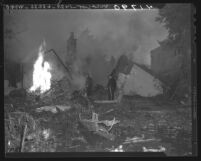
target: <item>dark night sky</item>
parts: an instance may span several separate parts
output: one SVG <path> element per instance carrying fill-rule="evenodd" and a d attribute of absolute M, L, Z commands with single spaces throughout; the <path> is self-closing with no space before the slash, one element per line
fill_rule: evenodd
<path fill-rule="evenodd" d="M 78 47 L 78 53 L 83 56 L 88 54 L 93 51 L 91 48 L 100 48 L 107 56 L 113 55 L 116 57 L 123 53 L 130 53 L 134 56 L 133 59 L 140 63 L 150 65 L 150 59 L 149 55 L 150 51 L 158 46 L 157 40 L 162 40 L 166 38 L 168 32 L 164 27 L 157 22 L 155 22 L 155 18 L 158 14 L 158 10 L 154 9 L 155 10 L 133 11 L 97 10 L 14 10 L 9 13 L 8 11 L 4 10 L 4 28 L 11 28 L 15 34 L 17 33 L 15 38 L 10 40 L 5 39 L 5 54 L 9 57 L 17 61 L 28 61 L 31 57 L 36 55 L 39 47 L 43 40 L 45 40 L 48 48 L 54 48 L 62 57 L 66 52 L 66 41 L 68 38 L 71 31 L 75 31 L 75 35 L 78 40 L 81 33 L 88 28 L 90 33 L 94 38 L 95 40 L 93 44 L 86 42 L 81 42 Z M 95 52 L 90 54 L 96 54 Z"/>

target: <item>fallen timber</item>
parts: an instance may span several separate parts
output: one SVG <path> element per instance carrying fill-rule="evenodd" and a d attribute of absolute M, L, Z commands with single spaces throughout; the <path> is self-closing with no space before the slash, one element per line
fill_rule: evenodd
<path fill-rule="evenodd" d="M 61 59 L 55 51 L 54 49 L 51 49 L 47 51 L 46 50 L 45 54 L 53 52 L 51 53 L 55 53 L 54 54 L 62 65 L 68 73 L 71 79 L 72 79 L 72 76 L 69 68 L 66 67 Z"/>
<path fill-rule="evenodd" d="M 80 121 L 88 130 L 94 132 L 94 134 L 96 134 L 105 138 L 112 141 L 116 138 L 115 137 L 112 133 L 109 133 L 109 131 L 114 124 L 115 124 L 117 123 L 113 123 L 113 124 L 108 131 L 105 127 L 104 127 L 99 124 L 100 123 L 106 124 L 107 125 L 105 126 L 110 126 L 105 123 L 105 121 L 99 121 L 97 116 L 96 114 L 94 115 L 93 113 L 92 119 L 82 119 L 80 115 L 79 114 Z"/>
<path fill-rule="evenodd" d="M 104 104 L 109 103 L 118 103 L 120 101 L 116 100 L 95 100 L 94 103 Z"/>

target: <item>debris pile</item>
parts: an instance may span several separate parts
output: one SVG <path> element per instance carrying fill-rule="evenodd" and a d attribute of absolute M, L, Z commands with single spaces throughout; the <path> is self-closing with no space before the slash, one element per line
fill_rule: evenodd
<path fill-rule="evenodd" d="M 5 151 L 8 152 L 43 152 L 45 149 L 46 153 L 48 151 L 54 151 L 55 147 L 56 146 L 54 140 L 53 142 L 54 136 L 55 135 L 51 134 L 51 129 L 43 129 L 40 125 L 40 120 L 35 119 L 30 115 L 24 112 L 20 112 L 16 111 L 18 112 L 11 112 L 5 119 L 5 128 L 6 136 L 5 143 L 6 147 Z"/>
<path fill-rule="evenodd" d="M 106 150 L 108 150 L 110 152 L 124 152 L 123 146 L 121 145 L 120 145 L 116 148 L 114 148 L 114 146 L 111 148 L 106 148 Z"/>
<path fill-rule="evenodd" d="M 46 102 L 50 101 L 51 98 L 51 100 L 66 99 L 70 99 L 72 91 L 72 89 L 70 87 L 70 83 L 68 77 L 63 77 L 61 80 L 56 82 L 57 81 L 52 82 L 51 89 L 41 96 L 42 99 Z"/>
<path fill-rule="evenodd" d="M 49 111 L 53 113 L 58 113 L 60 111 L 65 111 L 71 109 L 71 106 L 61 105 L 55 105 L 53 106 L 44 106 L 36 109 L 36 113 L 37 112 L 47 111 L 45 112 Z"/>
<path fill-rule="evenodd" d="M 128 136 L 123 144 L 135 143 L 144 142 L 156 141 L 160 141 L 160 139 L 151 138 L 149 139 L 145 139 L 144 135 L 141 136 L 143 137 L 137 137 L 129 138 Z"/>
<path fill-rule="evenodd" d="M 151 99 L 146 99 L 142 97 L 122 97 L 122 101 L 117 103 L 117 100 L 107 101 L 107 92 L 103 87 L 98 86 L 95 93 L 90 98 L 85 95 L 83 90 L 74 91 L 71 87 L 66 76 L 61 81 L 53 82 L 50 90 L 40 95 L 33 93 L 27 93 L 25 98 L 18 99 L 18 97 L 8 96 L 8 100 L 4 105 L 6 116 L 6 152 L 16 152 L 20 151 L 29 152 L 55 152 L 53 151 L 63 152 L 74 151 L 72 152 L 95 151 L 124 152 L 130 151 L 157 152 L 173 153 L 171 151 L 177 143 L 184 145 L 189 145 L 180 154 L 190 151 L 190 138 L 191 126 L 190 117 L 191 112 L 184 108 L 183 110 L 169 109 L 170 107 L 160 110 L 164 107 L 157 107 L 153 103 Z M 163 143 L 168 142 L 173 141 L 169 146 Z M 89 138 L 84 134 L 88 134 Z M 183 138 L 186 139 L 184 143 Z"/>
<path fill-rule="evenodd" d="M 166 150 L 166 148 L 161 146 L 160 145 L 159 149 L 155 149 L 143 147 L 142 150 L 143 148 L 143 152 L 165 152 Z"/>
<path fill-rule="evenodd" d="M 115 124 L 119 123 L 119 121 L 114 119 L 110 121 L 108 120 L 99 121 L 98 118 L 98 114 L 94 113 L 92 115 L 92 119 L 90 120 L 86 119 L 82 119 L 80 115 L 80 120 L 83 125 L 90 131 L 92 131 L 96 134 L 98 134 L 98 135 L 108 139 L 110 140 L 114 140 L 115 138 L 115 136 L 111 133 L 109 133 L 109 132 Z M 109 127 L 109 129 L 107 129 L 102 125 L 100 124 L 104 124 L 107 127 Z"/>

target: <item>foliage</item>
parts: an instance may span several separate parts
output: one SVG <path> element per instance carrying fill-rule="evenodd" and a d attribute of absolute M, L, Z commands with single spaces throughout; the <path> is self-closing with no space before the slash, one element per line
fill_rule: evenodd
<path fill-rule="evenodd" d="M 164 23 L 165 27 L 168 29 L 169 33 L 169 38 L 171 38 L 175 37 L 175 39 L 179 38 L 184 31 L 189 32 L 190 32 L 191 20 L 190 22 L 191 14 L 191 6 L 188 4 L 167 4 L 163 9 L 159 10 L 159 17 L 156 18 L 156 21 L 158 21 L 162 23 Z"/>
<path fill-rule="evenodd" d="M 159 10 L 159 16 L 155 20 L 163 24 L 168 29 L 169 33 L 168 37 L 165 41 L 172 45 L 170 46 L 175 49 L 175 54 L 181 56 L 181 63 L 182 61 L 180 68 L 181 75 L 178 75 L 179 79 L 178 80 L 178 85 L 180 81 L 184 80 L 187 82 L 186 85 L 187 92 L 190 86 L 191 78 L 191 27 L 191 5 L 189 4 L 166 4 L 165 7 Z"/>
<path fill-rule="evenodd" d="M 10 40 L 16 39 L 17 41 L 17 36 L 22 33 L 26 32 L 28 29 L 27 25 L 23 22 L 21 18 L 15 15 L 16 16 L 11 15 L 13 14 L 9 12 L 10 13 L 4 12 L 4 38 Z"/>

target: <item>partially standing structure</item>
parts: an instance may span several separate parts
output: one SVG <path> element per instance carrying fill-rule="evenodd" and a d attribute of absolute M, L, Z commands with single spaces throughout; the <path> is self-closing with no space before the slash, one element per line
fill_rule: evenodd
<path fill-rule="evenodd" d="M 69 39 L 67 41 L 67 54 L 66 59 L 65 61 L 66 65 L 72 64 L 75 60 L 76 59 L 77 45 L 77 41 L 74 36 L 74 32 L 71 32 Z"/>
<path fill-rule="evenodd" d="M 155 77 L 148 69 L 139 64 L 133 62 L 126 57 L 128 56 L 122 55 L 119 59 L 116 66 L 116 71 L 118 76 L 117 83 L 120 95 L 138 95 L 144 97 L 153 97 L 157 95 L 163 94 L 162 82 Z"/>
<path fill-rule="evenodd" d="M 160 42 L 159 43 L 160 46 L 157 48 L 152 50 L 151 53 L 151 69 L 155 75 L 156 75 L 161 78 L 160 79 L 164 81 L 168 84 L 170 85 L 176 78 L 180 76 L 181 70 L 181 65 L 182 61 L 181 57 L 178 53 L 178 50 L 180 49 L 177 48 L 167 40 L 166 41 Z"/>

